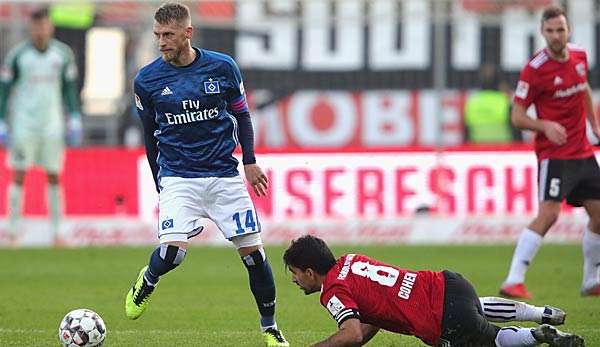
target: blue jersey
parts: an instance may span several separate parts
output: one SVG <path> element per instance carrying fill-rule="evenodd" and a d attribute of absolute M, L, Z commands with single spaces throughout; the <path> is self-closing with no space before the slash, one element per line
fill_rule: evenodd
<path fill-rule="evenodd" d="M 194 62 L 184 67 L 177 67 L 159 58 L 141 69 L 134 80 L 135 103 L 146 132 L 152 131 L 158 150 L 156 161 L 158 172 L 155 178 L 170 176 L 190 178 L 205 177 L 231 177 L 239 174 L 237 169 L 238 161 L 232 154 L 238 143 L 238 124 L 233 114 L 248 112 L 240 71 L 233 59 L 227 55 L 207 50 L 195 48 L 196 56 Z M 152 157 L 148 155 L 152 167 Z"/>

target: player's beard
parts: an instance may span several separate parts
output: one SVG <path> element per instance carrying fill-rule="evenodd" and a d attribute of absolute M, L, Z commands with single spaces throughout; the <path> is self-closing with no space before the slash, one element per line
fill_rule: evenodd
<path fill-rule="evenodd" d="M 180 52 L 179 50 L 174 49 L 172 50 L 162 52 L 163 58 L 166 62 L 170 63 L 178 59 Z"/>
<path fill-rule="evenodd" d="M 306 287 L 297 282 L 295 282 L 298 287 L 307 295 L 314 293 L 316 291 L 312 288 Z"/>
<path fill-rule="evenodd" d="M 549 43 L 548 47 L 553 54 L 558 56 L 562 56 L 566 48 L 566 43 L 559 42 Z"/>
<path fill-rule="evenodd" d="M 309 295 L 318 291 L 320 289 L 310 288 L 306 288 L 301 286 L 301 289 L 304 291 L 305 295 Z"/>

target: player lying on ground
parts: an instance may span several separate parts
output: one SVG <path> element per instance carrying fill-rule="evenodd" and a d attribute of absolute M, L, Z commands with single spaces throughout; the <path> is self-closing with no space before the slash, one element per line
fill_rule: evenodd
<path fill-rule="evenodd" d="M 339 329 L 334 335 L 312 346 L 352 346 L 366 344 L 380 329 L 415 336 L 430 346 L 453 346 L 457 345 L 506 347 L 531 346 L 547 343 L 551 346 L 584 346 L 584 340 L 579 336 L 562 332 L 547 323 L 560 324 L 564 323 L 565 313 L 558 309 L 549 307 L 542 308 L 502 298 L 479 298 L 471 284 L 459 274 L 454 272 L 413 271 L 386 264 L 360 254 L 346 254 L 337 261 L 324 241 L 314 236 L 307 235 L 293 241 L 283 256 L 284 263 L 292 274 L 292 279 L 307 295 L 320 291 L 320 301 L 338 323 Z M 492 324 L 488 320 L 498 321 L 521 320 L 530 320 L 543 324 L 535 328 L 508 327 L 504 329 Z"/>

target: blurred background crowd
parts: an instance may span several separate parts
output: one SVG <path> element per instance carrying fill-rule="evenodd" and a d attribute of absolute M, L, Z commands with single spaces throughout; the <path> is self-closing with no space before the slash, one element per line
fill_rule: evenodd
<path fill-rule="evenodd" d="M 262 149 L 371 147 L 448 146 L 470 143 L 508 143 L 530 139 L 511 127 L 509 122 L 510 100 L 521 65 L 543 43 L 539 35 L 539 11 L 552 0 L 362 0 L 340 1 L 292 0 L 215 0 L 187 2 L 193 12 L 194 42 L 196 46 L 224 52 L 237 59 L 243 74 L 257 131 L 257 146 Z M 84 145 L 117 145 L 138 146 L 140 142 L 138 123 L 132 111 L 131 81 L 138 69 L 158 55 L 151 29 L 153 11 L 159 2 L 143 1 L 82 1 L 49 3 L 57 38 L 72 47 L 80 73 L 79 86 L 84 117 Z M 593 0 L 564 1 L 573 18 L 573 40 L 588 49 L 591 69 L 590 82 L 593 88 L 598 87 L 597 58 L 597 5 Z M 24 1 L 4 1 L 0 6 L 0 55 L 4 56 L 10 47 L 26 38 L 29 14 L 41 3 Z"/>

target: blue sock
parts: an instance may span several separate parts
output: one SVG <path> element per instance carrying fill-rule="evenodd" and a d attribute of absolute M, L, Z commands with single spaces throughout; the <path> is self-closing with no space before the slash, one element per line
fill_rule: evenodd
<path fill-rule="evenodd" d="M 187 250 L 171 245 L 162 244 L 154 250 L 150 257 L 148 268 L 144 276 L 147 282 L 151 285 L 156 285 L 158 282 L 160 277 L 180 265 L 184 258 Z"/>
<path fill-rule="evenodd" d="M 249 276 L 250 287 L 258 307 L 261 317 L 261 327 L 275 326 L 275 302 L 276 290 L 271 268 L 267 260 L 263 249 L 261 248 L 242 258 L 242 260 L 247 269 Z"/>

